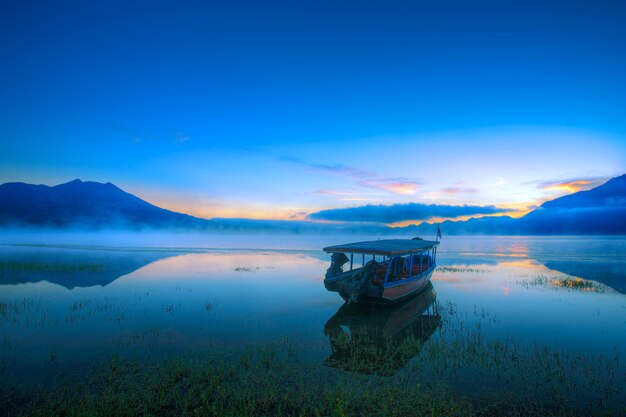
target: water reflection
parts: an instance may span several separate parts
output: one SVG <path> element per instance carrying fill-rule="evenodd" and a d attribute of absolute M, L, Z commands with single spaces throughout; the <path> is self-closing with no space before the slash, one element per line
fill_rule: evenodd
<path fill-rule="evenodd" d="M 77 287 L 106 286 L 121 277 L 129 274 L 155 261 L 180 254 L 180 251 L 135 250 L 87 249 L 69 249 L 61 247 L 4 246 L 0 252 L 0 284 L 16 284 L 33 283 L 45 281 L 71 289 Z"/>
<path fill-rule="evenodd" d="M 325 325 L 324 332 L 330 339 L 332 354 L 323 362 L 328 366 L 352 372 L 389 376 L 394 374 L 419 352 L 424 344 L 440 325 L 441 320 L 436 303 L 436 293 L 431 283 L 423 291 L 398 305 L 377 307 L 364 306 L 359 304 L 344 304 Z"/>
<path fill-rule="evenodd" d="M 570 260 L 566 261 L 552 260 L 542 262 L 546 267 L 552 270 L 568 275 L 581 278 L 585 280 L 597 282 L 611 288 L 620 293 L 626 293 L 626 264 L 622 262 L 600 262 L 591 260 L 575 261 Z"/>

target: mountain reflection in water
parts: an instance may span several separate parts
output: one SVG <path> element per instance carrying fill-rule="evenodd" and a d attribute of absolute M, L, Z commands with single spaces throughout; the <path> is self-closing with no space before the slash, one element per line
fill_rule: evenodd
<path fill-rule="evenodd" d="M 387 376 L 393 375 L 421 350 L 422 346 L 440 326 L 441 321 L 436 302 L 436 293 L 431 283 L 422 292 L 396 305 L 375 307 L 357 304 L 344 304 L 325 325 L 324 332 L 330 339 L 332 354 L 323 362 L 328 366 L 346 371 Z"/>
<path fill-rule="evenodd" d="M 33 246 L 4 246 L 0 252 L 0 285 L 10 285 L 39 282 L 44 281 L 60 285 L 68 289 L 77 287 L 106 286 L 121 277 L 129 274 L 155 261 L 184 253 L 180 251 L 152 250 L 116 250 L 112 248 L 76 248 Z"/>

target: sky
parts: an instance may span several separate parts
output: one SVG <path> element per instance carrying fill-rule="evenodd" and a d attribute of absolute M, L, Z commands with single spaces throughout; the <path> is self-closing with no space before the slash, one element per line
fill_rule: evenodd
<path fill-rule="evenodd" d="M 421 209 L 413 215 L 364 219 L 394 225 L 489 214 L 519 216 L 550 199 L 599 184 L 626 171 L 626 2 L 620 1 L 422 1 L 281 1 L 88 1 L 36 1 L 0 2 L 0 183 L 16 181 L 52 185 L 78 179 L 112 183 L 159 206 L 207 218 L 228 217 L 330 221 L 329 210 L 374 206 Z"/>

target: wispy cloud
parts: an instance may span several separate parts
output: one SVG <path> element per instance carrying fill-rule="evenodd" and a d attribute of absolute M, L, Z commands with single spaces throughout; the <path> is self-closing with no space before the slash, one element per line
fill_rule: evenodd
<path fill-rule="evenodd" d="M 475 188 L 463 187 L 448 187 L 438 190 L 441 192 L 445 194 L 476 194 L 480 192 L 479 190 Z"/>
<path fill-rule="evenodd" d="M 396 194 L 405 195 L 411 195 L 415 193 L 421 184 L 419 181 L 405 178 L 383 178 L 379 179 L 371 178 L 358 181 L 358 184 L 364 187 L 380 189 Z"/>
<path fill-rule="evenodd" d="M 182 133 L 178 133 L 174 136 L 173 141 L 175 143 L 181 145 L 189 141 L 191 137 Z"/>
<path fill-rule="evenodd" d="M 353 191 L 337 190 L 330 190 L 325 189 L 321 190 L 318 190 L 309 194 L 328 196 L 333 196 L 338 198 L 338 200 L 345 201 L 368 201 L 377 200 L 376 198 L 366 197 L 362 196 L 357 193 Z"/>
<path fill-rule="evenodd" d="M 375 173 L 357 168 L 344 165 L 339 163 L 327 164 L 310 163 L 300 158 L 288 156 L 282 156 L 278 159 L 285 162 L 302 166 L 312 171 L 360 178 L 365 178 L 377 175 Z"/>
<path fill-rule="evenodd" d="M 353 186 L 382 190 L 392 194 L 403 195 L 414 195 L 422 183 L 416 179 L 400 177 L 396 178 L 381 178 L 377 173 L 337 163 L 322 164 L 318 163 L 312 163 L 300 158 L 285 155 L 278 158 L 282 161 L 301 166 L 311 171 L 343 176 L 353 178 L 355 182 Z M 315 194 L 344 196 L 355 194 L 354 190 L 349 192 L 330 190 L 318 190 Z"/>
<path fill-rule="evenodd" d="M 492 205 L 488 206 L 478 206 L 460 205 L 462 206 L 410 203 L 404 204 L 382 205 L 368 205 L 356 207 L 323 210 L 309 215 L 310 219 L 317 220 L 356 222 L 392 223 L 410 220 L 426 220 L 437 217 L 449 218 L 453 218 L 461 216 L 480 215 L 489 215 L 503 213 L 512 211 L 511 209 L 501 208 Z"/>
<path fill-rule="evenodd" d="M 537 187 L 543 190 L 565 193 L 572 193 L 593 188 L 605 183 L 610 177 L 580 177 L 578 178 L 572 178 L 561 180 L 549 181 L 545 181 L 538 183 Z"/>
<path fill-rule="evenodd" d="M 320 195 L 339 196 L 344 196 L 351 195 L 354 193 L 349 191 L 336 190 L 322 189 L 323 190 L 318 190 L 311 193 L 312 194 Z"/>

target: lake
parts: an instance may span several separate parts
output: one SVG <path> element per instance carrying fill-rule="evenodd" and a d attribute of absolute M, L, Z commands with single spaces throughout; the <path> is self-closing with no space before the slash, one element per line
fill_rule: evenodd
<path fill-rule="evenodd" d="M 438 266 L 426 291 L 394 307 L 367 309 L 346 305 L 336 293 L 326 291 L 322 282 L 330 257 L 320 250 L 327 245 L 372 239 L 367 236 L 183 236 L 69 236 L 50 238 L 43 235 L 34 238 L 4 237 L 0 249 L 0 399 L 2 410 L 30 410 L 29 402 L 41 389 L 51 393 L 107 370 L 112 362 L 135 365 L 134 373 L 177 360 L 207 360 L 245 373 L 254 368 L 271 380 L 290 381 L 295 371 L 303 373 L 301 389 L 310 393 L 318 386 L 367 387 L 368 396 L 379 395 L 380 386 L 410 387 L 435 398 L 457 401 L 469 410 L 484 410 L 505 400 L 509 412 L 530 399 L 540 413 L 622 413 L 626 407 L 626 237 L 443 237 L 438 253 Z M 341 406 L 357 414 L 360 404 L 350 405 L 351 392 Z"/>

